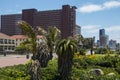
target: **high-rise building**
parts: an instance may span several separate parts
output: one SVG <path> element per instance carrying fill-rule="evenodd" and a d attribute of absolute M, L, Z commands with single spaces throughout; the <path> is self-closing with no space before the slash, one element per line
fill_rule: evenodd
<path fill-rule="evenodd" d="M 45 29 L 46 29 L 50 26 L 55 26 L 61 30 L 61 34 L 63 38 L 65 38 L 69 36 L 74 36 L 76 33 L 76 7 L 74 6 L 64 5 L 63 4 L 62 9 L 55 10 L 39 11 L 35 10 L 37 9 L 26 9 L 22 10 L 22 14 L 8 15 L 2 15 L 1 18 L 2 16 L 1 21 L 2 19 L 1 26 L 1 31 L 6 34 L 11 35 L 21 34 L 22 32 L 18 29 L 20 28 L 17 28 L 16 22 L 20 20 L 26 21 L 28 23 L 35 29 L 39 26 Z"/>
<path fill-rule="evenodd" d="M 101 46 L 100 45 L 100 40 L 97 40 L 97 47 Z"/>
<path fill-rule="evenodd" d="M 99 37 L 100 43 L 100 47 L 107 47 L 108 46 L 109 36 L 105 34 L 105 29 L 100 29 L 99 32 Z"/>
<path fill-rule="evenodd" d="M 81 26 L 77 25 L 76 26 L 76 33 L 77 35 L 81 35 Z"/>
<path fill-rule="evenodd" d="M 104 36 L 105 34 L 105 29 L 100 29 L 99 34 L 100 36 Z"/>
<path fill-rule="evenodd" d="M 1 31 L 1 15 L 0 17 L 0 33 Z"/>
<path fill-rule="evenodd" d="M 109 46 L 110 50 L 115 51 L 116 49 L 116 44 L 117 46 L 116 40 L 112 40 L 112 38 L 109 42 Z"/>
<path fill-rule="evenodd" d="M 116 50 L 120 51 L 120 43 L 117 43 L 116 46 Z"/>
<path fill-rule="evenodd" d="M 2 15 L 1 18 L 1 32 L 9 35 L 20 34 L 21 34 L 21 29 L 18 27 L 17 22 L 21 20 L 22 19 L 22 15 L 20 14 L 13 14 L 9 15 Z"/>

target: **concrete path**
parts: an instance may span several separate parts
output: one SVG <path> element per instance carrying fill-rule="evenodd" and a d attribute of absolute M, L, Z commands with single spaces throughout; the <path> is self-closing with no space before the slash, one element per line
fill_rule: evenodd
<path fill-rule="evenodd" d="M 30 60 L 28 59 L 26 59 L 26 55 L 5 55 L 7 56 L 0 55 L 0 68 L 3 67 L 16 65 L 20 64 L 24 64 L 28 61 Z"/>

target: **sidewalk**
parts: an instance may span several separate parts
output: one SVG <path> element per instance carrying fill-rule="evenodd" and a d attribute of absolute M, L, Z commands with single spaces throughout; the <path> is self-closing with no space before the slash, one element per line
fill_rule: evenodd
<path fill-rule="evenodd" d="M 7 66 L 11 66 L 20 64 L 24 64 L 28 61 L 30 60 L 28 59 L 26 59 L 26 55 L 5 55 L 7 56 L 0 55 L 0 68 L 3 67 Z"/>

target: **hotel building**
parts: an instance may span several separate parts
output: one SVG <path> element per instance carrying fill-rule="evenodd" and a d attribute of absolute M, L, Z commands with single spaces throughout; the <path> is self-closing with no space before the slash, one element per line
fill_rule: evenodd
<path fill-rule="evenodd" d="M 37 9 L 24 9 L 22 10 L 22 14 L 18 14 L 2 15 L 1 18 L 1 32 L 11 36 L 12 35 L 18 35 L 22 34 L 22 31 L 21 30 L 16 23 L 21 20 L 25 21 L 31 25 L 34 29 L 37 29 L 39 26 L 45 29 L 46 29 L 50 26 L 55 26 L 61 30 L 62 39 L 63 38 L 65 38 L 69 36 L 74 36 L 76 33 L 76 8 L 77 7 L 68 5 L 64 5 L 63 4 L 62 9 L 53 10 L 41 11 L 37 11 Z"/>

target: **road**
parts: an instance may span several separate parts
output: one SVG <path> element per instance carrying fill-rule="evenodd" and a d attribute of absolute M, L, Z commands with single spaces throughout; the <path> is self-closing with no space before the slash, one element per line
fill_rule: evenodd
<path fill-rule="evenodd" d="M 0 55 L 0 68 L 3 67 L 16 65 L 20 64 L 24 64 L 28 61 L 29 61 L 30 58 L 31 58 L 32 55 L 31 54 L 29 60 L 28 58 L 27 60 L 26 57 L 26 55 L 9 55 L 3 56 L 5 55 Z M 53 57 L 53 59 L 57 58 L 57 56 L 54 52 Z"/>
<path fill-rule="evenodd" d="M 0 55 L 0 68 L 3 67 L 7 66 L 11 66 L 20 64 L 24 64 L 28 61 L 30 60 L 28 59 L 26 59 L 26 55 L 5 55 L 7 56 Z"/>

